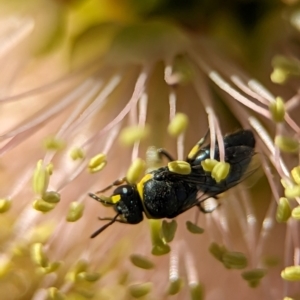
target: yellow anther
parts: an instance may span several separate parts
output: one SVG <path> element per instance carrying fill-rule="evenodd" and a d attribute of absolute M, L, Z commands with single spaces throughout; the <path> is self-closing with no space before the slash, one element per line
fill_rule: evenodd
<path fill-rule="evenodd" d="M 47 274 L 52 273 L 58 270 L 62 263 L 60 262 L 51 262 L 53 263 L 49 263 L 45 268 L 41 268 L 41 272 L 44 274 Z"/>
<path fill-rule="evenodd" d="M 285 196 L 288 198 L 293 198 L 300 197 L 300 186 L 298 185 L 292 185 L 294 186 L 289 186 L 285 188 Z"/>
<path fill-rule="evenodd" d="M 161 226 L 161 221 L 159 220 L 154 219 L 150 219 L 149 222 L 150 223 L 151 235 L 152 244 L 155 245 L 159 244 L 160 245 L 164 245 L 164 243 L 161 238 L 160 234 Z"/>
<path fill-rule="evenodd" d="M 141 176 L 144 172 L 146 167 L 146 165 L 145 161 L 140 158 L 135 159 L 129 168 L 126 175 L 126 178 L 129 183 L 136 183 Z"/>
<path fill-rule="evenodd" d="M 66 219 L 69 222 L 74 222 L 78 220 L 82 217 L 84 209 L 84 205 L 82 203 L 76 202 L 72 202 L 69 207 L 69 208 Z"/>
<path fill-rule="evenodd" d="M 64 148 L 65 146 L 65 142 L 62 140 L 55 137 L 47 137 L 44 141 L 43 143 L 44 147 L 48 150 L 60 150 Z"/>
<path fill-rule="evenodd" d="M 174 280 L 170 280 L 167 292 L 167 294 L 172 295 L 177 295 L 175 294 L 179 293 L 183 286 L 183 280 L 181 278 L 177 278 Z"/>
<path fill-rule="evenodd" d="M 31 257 L 34 262 L 38 265 L 44 268 L 48 266 L 49 261 L 43 249 L 43 245 L 40 243 L 36 243 L 31 246 Z"/>
<path fill-rule="evenodd" d="M 283 187 L 285 188 L 289 187 L 289 183 L 284 179 L 281 178 L 280 181 Z"/>
<path fill-rule="evenodd" d="M 147 282 L 147 283 L 136 284 L 132 285 L 129 287 L 129 291 L 132 297 L 136 298 L 140 298 L 150 293 L 152 289 L 153 285 L 151 282 Z"/>
<path fill-rule="evenodd" d="M 218 260 L 222 262 L 223 260 L 222 261 L 223 256 L 227 251 L 227 249 L 223 246 L 221 246 L 215 243 L 212 243 L 209 247 L 209 252 Z"/>
<path fill-rule="evenodd" d="M 165 244 L 161 237 L 161 221 L 159 220 L 151 219 L 149 220 L 151 233 L 152 247 L 153 245 L 152 252 L 150 252 L 154 255 L 158 255 L 157 256 L 166 254 L 170 252 L 170 248 L 169 245 Z"/>
<path fill-rule="evenodd" d="M 212 178 L 214 178 L 215 179 L 217 183 L 227 178 L 228 175 L 230 170 L 230 164 L 225 162 L 218 162 L 214 167 L 211 173 Z"/>
<path fill-rule="evenodd" d="M 2 198 L 1 200 L 0 198 L 0 213 L 3 213 L 9 210 L 11 206 L 11 200 Z"/>
<path fill-rule="evenodd" d="M 283 83 L 291 76 L 299 76 L 300 74 L 300 66 L 299 62 L 295 59 L 290 58 L 283 56 L 278 55 L 273 58 L 272 63 L 274 70 L 271 76 L 271 80 L 276 83 L 282 84 Z"/>
<path fill-rule="evenodd" d="M 66 278 L 68 280 L 74 282 L 78 279 L 77 276 L 81 273 L 86 271 L 88 267 L 88 265 L 87 261 L 83 260 L 79 260 L 72 269 L 67 273 Z"/>
<path fill-rule="evenodd" d="M 186 224 L 186 226 L 188 230 L 189 231 L 194 234 L 202 234 L 204 231 L 204 229 L 189 221 L 187 221 Z"/>
<path fill-rule="evenodd" d="M 193 300 L 204 300 L 204 290 L 201 284 L 197 282 L 192 282 L 194 283 L 189 284 L 190 294 L 190 299 Z"/>
<path fill-rule="evenodd" d="M 150 131 L 148 126 L 143 127 L 137 126 L 131 126 L 124 128 L 121 132 L 119 138 L 121 143 L 126 146 L 132 146 L 134 143 L 139 141 L 147 137 Z"/>
<path fill-rule="evenodd" d="M 214 159 L 206 159 L 202 161 L 201 160 L 201 165 L 204 171 L 208 172 L 212 172 L 212 171 L 217 164 L 220 162 Z"/>
<path fill-rule="evenodd" d="M 281 276 L 284 280 L 291 281 L 300 281 L 300 266 L 289 266 L 291 267 L 287 267 L 281 272 Z"/>
<path fill-rule="evenodd" d="M 168 167 L 169 171 L 170 171 L 174 173 L 185 175 L 187 175 L 191 173 L 191 165 L 185 161 L 173 161 L 168 163 Z"/>
<path fill-rule="evenodd" d="M 283 222 L 287 222 L 291 215 L 291 208 L 288 199 L 284 197 L 281 197 L 279 200 L 278 206 L 277 207 L 276 218 L 277 222 L 281 223 Z"/>
<path fill-rule="evenodd" d="M 258 286 L 262 278 L 266 275 L 266 271 L 262 269 L 254 269 L 252 270 L 246 271 L 241 274 L 243 279 L 244 279 L 248 282 L 249 286 L 253 288 Z"/>
<path fill-rule="evenodd" d="M 52 203 L 58 203 L 60 200 L 60 194 L 54 191 L 48 191 L 46 192 L 45 192 L 42 198 L 45 202 Z"/>
<path fill-rule="evenodd" d="M 49 287 L 47 293 L 48 291 L 48 299 L 51 300 L 63 300 L 67 299 L 65 295 L 55 287 Z"/>
<path fill-rule="evenodd" d="M 75 148 L 71 150 L 70 153 L 70 157 L 74 160 L 83 159 L 85 156 L 83 149 L 79 148 Z"/>
<path fill-rule="evenodd" d="M 296 140 L 290 137 L 282 136 L 276 136 L 275 139 L 275 144 L 281 151 L 289 153 L 297 153 L 299 149 L 299 142 Z"/>
<path fill-rule="evenodd" d="M 153 269 L 154 267 L 154 263 L 147 258 L 147 257 L 139 255 L 133 254 L 130 257 L 130 262 L 131 260 L 132 264 L 140 268 L 148 270 L 149 269 Z"/>
<path fill-rule="evenodd" d="M 176 137 L 183 133 L 186 129 L 188 125 L 189 120 L 187 115 L 183 113 L 176 113 L 176 114 L 172 120 L 171 121 L 168 127 L 168 132 L 171 136 Z"/>
<path fill-rule="evenodd" d="M 36 194 L 43 195 L 47 189 L 49 182 L 49 172 L 45 167 L 42 160 L 39 160 L 36 167 L 34 171 L 33 178 L 33 189 Z"/>
<path fill-rule="evenodd" d="M 296 184 L 300 185 L 300 166 L 296 166 L 298 167 L 294 167 L 291 171 L 291 174 L 293 179 Z"/>
<path fill-rule="evenodd" d="M 99 153 L 99 154 L 90 159 L 88 166 L 89 171 L 90 173 L 94 173 L 100 171 L 104 168 L 107 163 L 107 158 L 105 154 L 101 153 Z"/>
<path fill-rule="evenodd" d="M 242 277 L 246 280 L 249 281 L 247 280 L 259 279 L 263 278 L 266 274 L 266 270 L 262 269 L 252 269 L 254 270 L 245 271 L 242 273 Z"/>
<path fill-rule="evenodd" d="M 52 162 L 50 162 L 46 167 L 47 173 L 48 171 L 48 173 L 50 177 L 53 173 L 54 166 Z"/>
<path fill-rule="evenodd" d="M 275 68 L 271 74 L 270 78 L 273 83 L 281 84 L 285 83 L 288 77 L 288 74 L 283 70 L 279 68 Z"/>
<path fill-rule="evenodd" d="M 164 241 L 164 242 L 168 243 L 172 241 L 174 238 L 177 228 L 177 224 L 176 220 L 171 220 L 173 221 L 168 222 L 165 220 L 163 220 L 161 228 L 161 235 Z"/>
<path fill-rule="evenodd" d="M 295 220 L 300 220 L 300 206 L 298 206 L 294 208 L 291 213 L 292 218 L 297 219 Z"/>
<path fill-rule="evenodd" d="M 282 98 L 281 97 L 277 97 L 275 101 L 271 103 L 269 107 L 272 117 L 272 119 L 276 122 L 282 122 L 284 121 L 285 111 L 285 105 Z"/>
<path fill-rule="evenodd" d="M 33 202 L 32 206 L 35 210 L 45 213 L 50 211 L 56 207 L 55 203 L 49 203 L 41 199 L 38 199 Z"/>
<path fill-rule="evenodd" d="M 82 280 L 89 282 L 94 282 L 98 280 L 99 280 L 100 276 L 100 274 L 96 272 L 80 272 L 77 277 Z"/>
<path fill-rule="evenodd" d="M 246 256 L 242 253 L 238 252 L 233 252 L 227 251 L 223 254 L 222 259 L 222 260 L 224 264 L 227 268 L 234 269 L 243 269 L 247 267 L 248 263 Z"/>
<path fill-rule="evenodd" d="M 4 277 L 5 276 L 9 273 L 12 268 L 12 261 L 6 257 L 1 257 L 0 262 L 0 278 Z"/>

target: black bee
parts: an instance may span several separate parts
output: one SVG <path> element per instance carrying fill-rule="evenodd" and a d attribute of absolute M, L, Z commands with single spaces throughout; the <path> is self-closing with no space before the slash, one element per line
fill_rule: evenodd
<path fill-rule="evenodd" d="M 205 137 L 192 149 L 185 162 L 189 164 L 191 168 L 190 174 L 181 174 L 170 171 L 168 166 L 162 167 L 147 174 L 136 184 L 127 184 L 121 185 L 126 179 L 114 182 L 111 186 L 99 192 L 102 192 L 114 186 L 119 185 L 114 191 L 109 201 L 102 199 L 94 194 L 90 193 L 89 196 L 98 201 L 106 205 L 111 205 L 117 213 L 114 218 L 104 218 L 100 220 L 109 220 L 110 222 L 103 226 L 91 235 L 91 239 L 95 237 L 109 226 L 115 222 L 130 224 L 135 224 L 140 223 L 143 219 L 143 214 L 150 219 L 173 218 L 195 206 L 205 212 L 200 203 L 210 197 L 215 197 L 220 194 L 238 184 L 247 175 L 246 171 L 254 154 L 255 140 L 253 133 L 249 130 L 242 130 L 235 133 L 224 136 L 224 142 L 225 162 L 230 163 L 230 168 L 227 178 L 217 183 L 209 172 L 204 171 L 201 162 L 210 157 L 210 145 L 202 147 Z M 219 149 L 217 144 L 215 144 L 214 159 L 219 160 Z M 173 158 L 162 148 L 159 152 L 173 162 Z"/>

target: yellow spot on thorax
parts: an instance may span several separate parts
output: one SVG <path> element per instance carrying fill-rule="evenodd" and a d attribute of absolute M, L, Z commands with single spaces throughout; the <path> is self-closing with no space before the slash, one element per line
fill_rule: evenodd
<path fill-rule="evenodd" d="M 137 189 L 140 197 L 143 202 L 143 197 L 144 185 L 146 182 L 153 178 L 153 174 L 146 174 L 137 185 Z"/>

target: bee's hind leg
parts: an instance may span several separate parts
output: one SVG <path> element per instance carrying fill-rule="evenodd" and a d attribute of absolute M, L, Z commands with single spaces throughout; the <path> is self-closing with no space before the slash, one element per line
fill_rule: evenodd
<path fill-rule="evenodd" d="M 169 152 L 163 148 L 159 148 L 158 150 L 157 148 L 157 152 L 161 157 L 163 156 L 167 158 L 170 162 L 175 161 L 175 160 Z"/>
<path fill-rule="evenodd" d="M 216 201 L 219 199 L 216 197 L 212 197 L 210 198 L 209 198 L 204 201 L 200 202 L 197 204 L 196 205 L 201 212 L 206 214 L 207 213 L 211 213 L 217 209 L 220 205 L 220 203 L 218 203 L 215 205 L 211 205 L 211 208 L 210 205 L 204 205 L 204 202 L 212 198 Z"/>

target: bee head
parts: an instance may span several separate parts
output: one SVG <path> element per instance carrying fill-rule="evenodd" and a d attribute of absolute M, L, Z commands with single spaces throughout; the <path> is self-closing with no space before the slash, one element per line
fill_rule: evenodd
<path fill-rule="evenodd" d="M 117 213 L 121 215 L 126 222 L 130 224 L 137 224 L 143 220 L 143 208 L 141 200 L 139 194 L 135 185 L 122 185 L 114 190 L 112 197 L 112 199 L 116 201 L 114 208 Z"/>
<path fill-rule="evenodd" d="M 110 198 L 110 202 L 92 193 L 89 193 L 89 196 L 105 205 L 113 206 L 117 214 L 112 218 L 98 218 L 101 220 L 109 220 L 109 222 L 100 228 L 91 235 L 91 239 L 95 237 L 111 225 L 116 222 L 132 224 L 137 224 L 143 220 L 143 206 L 139 194 L 135 185 L 123 185 L 116 188 Z M 117 218 L 121 215 L 121 219 Z"/>

